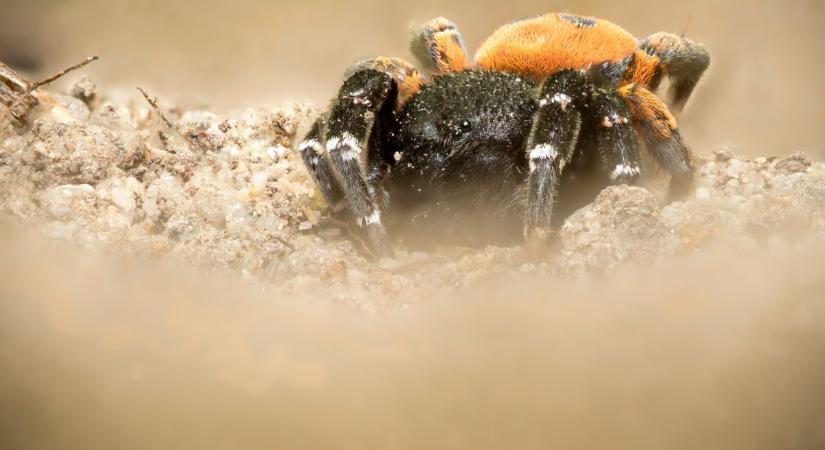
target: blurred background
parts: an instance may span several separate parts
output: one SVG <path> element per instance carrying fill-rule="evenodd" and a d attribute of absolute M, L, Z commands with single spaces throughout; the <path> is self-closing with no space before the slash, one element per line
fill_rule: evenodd
<path fill-rule="evenodd" d="M 407 47 L 410 28 L 440 14 L 458 23 L 471 53 L 498 26 L 516 19 L 546 12 L 566 11 L 610 19 L 640 38 L 656 31 L 682 32 L 708 46 L 713 58 L 709 73 L 681 117 L 683 132 L 695 149 L 705 153 L 723 145 L 741 153 L 753 155 L 783 155 L 799 150 L 825 156 L 823 136 L 825 86 L 821 81 L 825 44 L 820 32 L 825 21 L 825 1 L 734 0 L 723 2 L 712 0 L 614 2 L 606 0 L 511 0 L 507 1 L 423 0 L 412 2 L 393 0 L 234 0 L 3 0 L 0 16 L 0 60 L 35 73 L 46 74 L 95 53 L 103 58 L 87 70 L 105 91 L 140 84 L 166 98 L 190 104 L 235 107 L 254 106 L 266 103 L 307 100 L 321 106 L 334 94 L 346 67 L 356 60 L 381 54 L 409 58 Z"/>

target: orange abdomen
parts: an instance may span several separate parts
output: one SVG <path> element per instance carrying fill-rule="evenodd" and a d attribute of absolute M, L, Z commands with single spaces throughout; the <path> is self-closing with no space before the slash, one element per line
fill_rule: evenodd
<path fill-rule="evenodd" d="M 589 65 L 607 61 L 616 62 L 630 55 L 637 47 L 637 40 L 625 30 L 609 21 L 567 14 L 549 14 L 503 25 L 487 39 L 476 54 L 475 59 L 478 66 L 483 69 L 507 71 L 520 74 L 539 80 L 564 69 L 583 69 Z"/>

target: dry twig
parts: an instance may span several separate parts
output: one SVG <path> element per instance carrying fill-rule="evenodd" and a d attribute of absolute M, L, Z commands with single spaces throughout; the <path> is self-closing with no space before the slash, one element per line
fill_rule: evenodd
<path fill-rule="evenodd" d="M 99 56 L 90 56 L 81 62 L 60 71 L 51 76 L 44 79 L 33 84 L 30 88 L 31 92 L 32 91 L 40 87 L 48 84 L 60 78 L 68 73 L 81 68 L 99 59 Z"/>
<path fill-rule="evenodd" d="M 0 101 L 7 109 L 0 118 L 4 117 L 7 114 L 11 114 L 17 121 L 24 122 L 25 116 L 32 106 L 36 104 L 38 99 L 33 94 L 37 89 L 54 81 L 73 71 L 81 68 L 99 59 L 97 56 L 91 56 L 76 64 L 62 70 L 42 80 L 33 83 L 27 80 L 14 70 L 0 62 Z"/>
<path fill-rule="evenodd" d="M 157 97 L 150 97 L 145 90 L 140 87 L 135 88 L 140 92 L 149 104 L 164 122 L 169 129 L 176 130 L 176 128 L 172 122 L 164 115 L 160 108 L 159 101 Z"/>
<path fill-rule="evenodd" d="M 186 142 L 190 145 L 196 148 L 198 147 L 197 143 L 192 141 L 189 137 L 180 132 L 176 126 L 171 122 L 161 110 L 158 98 L 150 96 L 145 90 L 140 87 L 135 88 L 142 94 L 145 99 L 169 129 L 173 130 L 177 134 Z"/>
<path fill-rule="evenodd" d="M 35 100 L 29 97 L 22 101 L 20 99 L 30 91 L 30 82 L 8 66 L 0 62 L 0 103 L 9 109 L 3 112 L 2 118 L 9 113 L 18 120 L 25 115 L 25 113 Z"/>
<path fill-rule="evenodd" d="M 281 237 L 275 236 L 275 239 L 282 244 L 288 248 L 293 252 L 296 250 L 296 247 Z"/>

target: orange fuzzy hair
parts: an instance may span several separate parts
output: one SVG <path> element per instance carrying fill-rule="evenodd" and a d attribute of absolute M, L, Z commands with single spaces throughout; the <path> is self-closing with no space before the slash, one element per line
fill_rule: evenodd
<path fill-rule="evenodd" d="M 453 72 L 461 71 L 469 67 L 462 39 L 454 24 L 444 17 L 438 17 L 427 23 L 422 30 L 425 35 L 429 35 L 427 44 L 432 46 L 431 50 L 432 64 L 434 64 L 438 72 L 443 74 Z"/>
<path fill-rule="evenodd" d="M 502 26 L 484 43 L 476 54 L 475 59 L 480 68 L 518 73 L 538 81 L 542 80 L 549 75 L 565 69 L 584 69 L 590 65 L 607 61 L 618 62 L 634 52 L 638 45 L 636 39 L 625 30 L 606 20 L 561 14 L 548 14 Z M 585 26 L 577 25 L 574 21 L 583 21 Z"/>
<path fill-rule="evenodd" d="M 658 139 L 667 139 L 671 137 L 678 128 L 676 120 L 667 107 L 657 96 L 648 90 L 637 86 L 633 84 L 629 84 L 619 89 L 618 94 L 626 99 L 634 117 L 637 122 L 645 124 L 647 130 L 650 134 Z"/>
<path fill-rule="evenodd" d="M 636 83 L 645 86 L 655 88 L 654 83 L 658 84 L 657 76 L 661 60 L 656 56 L 648 55 L 645 51 L 636 50 L 633 59 L 624 75 L 623 83 Z"/>
<path fill-rule="evenodd" d="M 435 47 L 441 56 L 438 61 L 438 66 L 442 73 L 454 72 L 464 70 L 467 66 L 464 50 L 456 39 L 456 33 L 453 31 L 447 31 L 438 33 L 433 36 Z"/>

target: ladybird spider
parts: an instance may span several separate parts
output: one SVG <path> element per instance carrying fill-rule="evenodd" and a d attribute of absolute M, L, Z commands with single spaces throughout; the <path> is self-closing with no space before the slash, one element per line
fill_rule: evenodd
<path fill-rule="evenodd" d="M 455 24 L 443 18 L 433 19 L 412 36 L 410 50 L 431 76 L 422 76 L 411 64 L 398 58 L 380 57 L 356 63 L 348 70 L 338 94 L 326 114 L 316 120 L 300 146 L 301 157 L 328 204 L 336 211 L 348 209 L 364 229 L 373 252 L 383 257 L 393 253 L 385 229 L 406 226 L 422 231 L 426 239 L 446 238 L 469 244 L 522 238 L 544 240 L 552 228 L 557 192 L 567 193 L 586 172 L 599 173 L 600 185 L 634 182 L 640 172 L 637 134 L 660 166 L 671 174 L 671 190 L 689 185 L 693 175 L 691 151 L 684 145 L 674 117 L 654 93 L 663 75 L 669 76 L 672 105 L 681 109 L 709 64 L 709 54 L 702 45 L 670 33 L 657 33 L 639 41 L 623 29 L 605 20 L 566 14 L 548 14 L 507 24 L 492 33 L 469 64 L 463 42 Z"/>

